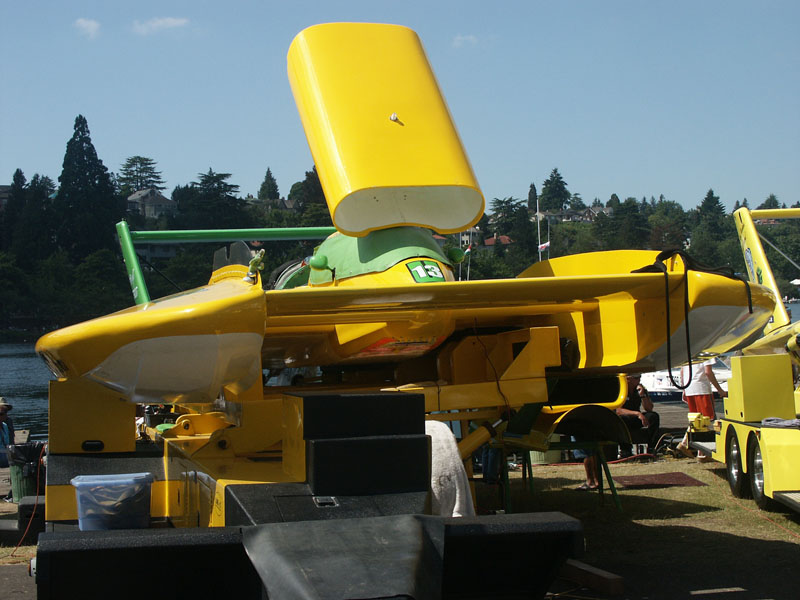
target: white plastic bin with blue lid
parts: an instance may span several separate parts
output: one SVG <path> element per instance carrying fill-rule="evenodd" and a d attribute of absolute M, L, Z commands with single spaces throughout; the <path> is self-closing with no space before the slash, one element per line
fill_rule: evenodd
<path fill-rule="evenodd" d="M 75 476 L 70 482 L 76 491 L 79 527 L 81 531 L 95 530 L 147 528 L 150 523 L 151 485 L 154 479 L 153 473 L 143 473 Z"/>

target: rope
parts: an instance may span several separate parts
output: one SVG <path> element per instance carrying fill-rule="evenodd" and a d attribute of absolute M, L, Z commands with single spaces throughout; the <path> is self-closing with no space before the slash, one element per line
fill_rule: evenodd
<path fill-rule="evenodd" d="M 36 510 L 38 506 L 38 500 L 40 489 L 40 469 L 42 462 L 42 458 L 47 447 L 47 445 L 43 443 L 37 464 L 37 484 L 36 497 L 33 509 L 29 518 L 27 526 L 15 548 L 10 554 L 10 556 L 14 556 L 16 551 L 20 548 L 31 526 L 33 520 L 36 514 Z"/>

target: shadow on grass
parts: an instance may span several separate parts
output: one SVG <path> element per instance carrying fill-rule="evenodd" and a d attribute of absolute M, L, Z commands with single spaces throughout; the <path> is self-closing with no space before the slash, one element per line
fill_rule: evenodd
<path fill-rule="evenodd" d="M 501 485 L 487 485 L 476 482 L 476 494 L 479 512 L 486 513 L 499 510 L 507 510 L 514 512 L 560 511 L 577 518 L 602 516 L 605 520 L 620 521 L 628 521 L 644 518 L 656 518 L 660 519 L 681 518 L 697 513 L 719 511 L 718 507 L 708 506 L 701 504 L 649 497 L 641 495 L 625 494 L 620 495 L 623 510 L 619 511 L 616 507 L 610 489 L 606 486 L 602 494 L 597 491 L 579 491 L 575 489 L 579 482 L 569 478 L 554 477 L 547 480 L 544 488 L 538 480 L 532 493 L 520 479 L 511 480 L 511 496 L 508 502 L 504 499 L 504 491 Z"/>
<path fill-rule="evenodd" d="M 622 576 L 625 580 L 625 598 L 655 600 L 681 598 L 722 598 L 734 600 L 779 599 L 797 598 L 798 590 L 797 559 L 800 554 L 800 546 L 791 542 L 762 540 L 687 526 L 664 525 L 647 526 L 634 523 L 612 529 L 595 527 L 584 521 L 587 551 L 583 560 L 594 566 Z"/>
<path fill-rule="evenodd" d="M 790 521 L 796 524 L 800 525 L 800 513 L 776 501 L 769 502 L 769 508 L 761 513 L 767 518 L 772 513 L 778 514 Z M 707 471 L 712 474 L 719 480 L 718 483 L 724 487 L 725 493 L 731 494 L 727 478 L 726 468 L 724 464 L 719 465 Z M 751 499 L 736 499 L 731 496 L 732 501 L 741 503 L 747 508 L 754 510 L 759 510 Z M 800 585 L 800 577 L 798 577 L 798 582 Z M 800 598 L 800 591 L 798 595 Z"/>
<path fill-rule="evenodd" d="M 511 480 L 511 504 L 514 512 L 535 511 L 560 511 L 579 519 L 583 522 L 586 551 L 582 561 L 625 578 L 624 598 L 632 600 L 655 600 L 681 598 L 723 598 L 731 600 L 798 598 L 797 560 L 800 556 L 800 542 L 757 539 L 758 533 L 747 527 L 762 524 L 765 514 L 746 512 L 740 520 L 725 518 L 726 500 L 721 505 L 628 493 L 622 494 L 623 511 L 617 510 L 607 490 L 602 505 L 599 493 L 574 491 L 575 479 L 555 476 L 544 483 L 537 481 L 532 495 L 519 479 Z M 503 508 L 499 486 L 475 485 L 480 508 L 489 510 Z M 722 468 L 713 470 L 715 476 L 724 478 L 719 493 L 729 493 Z M 592 592 L 580 594 L 587 598 L 605 598 L 600 594 Z M 716 501 L 721 498 L 713 493 L 708 499 Z M 736 500 L 743 503 L 755 504 L 748 500 Z"/>

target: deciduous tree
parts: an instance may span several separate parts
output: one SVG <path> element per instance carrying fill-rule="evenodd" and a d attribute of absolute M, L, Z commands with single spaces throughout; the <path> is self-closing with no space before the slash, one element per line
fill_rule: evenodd
<path fill-rule="evenodd" d="M 312 204 L 318 204 L 323 206 L 327 206 L 323 190 L 316 170 L 316 166 L 313 166 L 311 171 L 306 171 L 304 181 L 294 183 L 287 198 L 294 209 L 302 213 Z"/>
<path fill-rule="evenodd" d="M 515 222 L 517 209 L 521 207 L 521 200 L 511 197 L 504 198 L 494 198 L 491 202 L 491 210 L 492 214 L 490 222 L 491 222 L 492 233 L 499 235 L 510 235 Z"/>

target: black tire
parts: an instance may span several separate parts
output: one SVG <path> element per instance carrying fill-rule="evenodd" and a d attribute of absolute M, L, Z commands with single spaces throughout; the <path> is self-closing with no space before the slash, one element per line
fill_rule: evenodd
<path fill-rule="evenodd" d="M 730 428 L 727 435 L 725 455 L 726 473 L 731 492 L 736 498 L 745 498 L 750 497 L 751 492 L 749 482 L 749 475 L 743 471 L 743 465 L 741 447 L 734 429 Z"/>
<path fill-rule="evenodd" d="M 748 471 L 750 483 L 750 489 L 752 497 L 759 508 L 763 510 L 770 510 L 772 507 L 772 500 L 764 494 L 765 484 L 765 477 L 763 465 L 763 458 L 760 447 L 760 443 L 757 437 L 752 436 L 748 448 Z"/>

